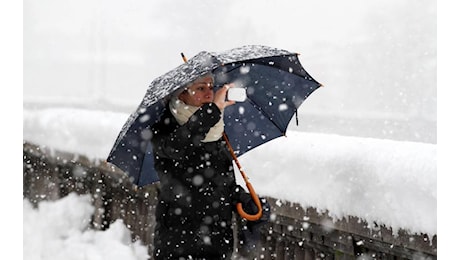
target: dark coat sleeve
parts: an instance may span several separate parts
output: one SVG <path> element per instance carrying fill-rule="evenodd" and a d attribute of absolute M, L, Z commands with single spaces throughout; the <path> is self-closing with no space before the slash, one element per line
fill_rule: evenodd
<path fill-rule="evenodd" d="M 213 103 L 206 103 L 199 108 L 184 125 L 178 127 L 171 132 L 163 131 L 160 129 L 154 129 L 155 133 L 152 142 L 158 155 L 172 159 L 180 160 L 184 158 L 184 155 L 190 154 L 190 150 L 197 146 L 201 146 L 202 142 L 210 128 L 214 126 L 220 119 L 221 115 L 220 109 Z M 167 122 L 159 122 L 163 125 L 169 124 Z M 165 120 L 170 120 L 170 118 L 166 118 Z"/>

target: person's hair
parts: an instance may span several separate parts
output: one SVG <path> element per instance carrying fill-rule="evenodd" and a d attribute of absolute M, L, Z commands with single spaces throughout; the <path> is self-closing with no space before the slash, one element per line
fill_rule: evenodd
<path fill-rule="evenodd" d="M 186 91 L 187 91 L 188 88 L 196 82 L 196 81 L 206 77 L 211 77 L 214 85 L 214 83 L 215 79 L 213 74 L 209 72 L 199 77 L 193 81 L 188 83 L 183 87 L 182 87 L 173 93 L 176 97 L 180 95 L 182 93 Z"/>
<path fill-rule="evenodd" d="M 207 73 L 199 77 L 193 81 L 188 83 L 188 84 L 185 85 L 184 90 L 188 88 L 190 86 L 194 84 L 195 81 L 196 83 L 196 81 L 206 77 L 211 77 L 213 82 L 213 84 L 215 79 L 213 74 L 209 72 L 210 73 Z"/>

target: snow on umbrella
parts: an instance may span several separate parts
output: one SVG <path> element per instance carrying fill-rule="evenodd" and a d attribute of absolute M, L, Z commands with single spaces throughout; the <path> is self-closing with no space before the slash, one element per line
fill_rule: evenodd
<path fill-rule="evenodd" d="M 141 103 L 135 112 L 131 114 L 121 131 L 107 159 L 111 163 L 127 173 L 136 186 L 144 186 L 159 180 L 154 168 L 153 148 L 150 141 L 153 134 L 151 128 L 160 118 L 172 93 L 189 83 L 210 72 L 214 74 L 216 90 L 227 83 L 235 83 L 236 87 L 246 88 L 247 100 L 228 107 L 224 111 L 225 132 L 235 154 L 239 156 L 252 149 L 273 139 L 284 135 L 289 123 L 297 109 L 308 96 L 321 85 L 308 74 L 298 59 L 298 54 L 275 48 L 265 46 L 251 45 L 236 48 L 222 52 L 201 52 L 176 68 L 157 78 L 151 83 Z"/>

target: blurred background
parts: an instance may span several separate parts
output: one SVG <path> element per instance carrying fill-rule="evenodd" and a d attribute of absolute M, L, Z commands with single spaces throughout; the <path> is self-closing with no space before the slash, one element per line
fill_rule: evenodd
<path fill-rule="evenodd" d="M 24 1 L 23 109 L 39 109 L 57 107 L 70 107 L 132 113 L 141 101 L 150 82 L 183 62 L 180 56 L 181 51 L 190 58 L 200 51 L 222 51 L 243 45 L 255 44 L 266 45 L 300 53 L 300 59 L 305 69 L 325 87 L 314 92 L 299 109 L 299 126 L 292 120 L 289 130 L 316 132 L 430 143 L 436 143 L 437 110 L 436 61 L 436 1 L 425 0 L 327 1 L 286 1 L 276 0 L 230 1 L 214 0 L 192 1 L 159 1 L 83 0 L 79 1 L 61 0 Z"/>

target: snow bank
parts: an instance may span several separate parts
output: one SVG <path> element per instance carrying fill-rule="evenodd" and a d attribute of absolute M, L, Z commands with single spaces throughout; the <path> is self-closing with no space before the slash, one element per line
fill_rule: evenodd
<path fill-rule="evenodd" d="M 375 222 L 391 227 L 395 233 L 402 228 L 414 233 L 427 233 L 430 237 L 437 233 L 437 202 L 436 145 L 430 144 L 312 133 L 288 131 L 286 138 L 281 137 L 255 149 L 242 156 L 240 161 L 256 190 L 259 194 L 318 208 L 321 212 L 327 210 L 332 217 L 339 219 L 348 215 L 357 216 L 370 223 Z M 37 110 L 24 110 L 24 140 L 61 150 L 82 154 L 95 159 L 105 159 L 109 152 L 122 126 L 129 115 L 124 113 L 119 113 L 62 108 Z M 238 182 L 242 184 L 242 180 L 238 176 Z"/>
<path fill-rule="evenodd" d="M 23 255 L 24 259 L 33 260 L 53 260 L 57 259 L 78 260 L 100 260 L 104 259 L 119 260 L 141 260 L 148 259 L 147 248 L 138 242 L 132 243 L 129 231 L 122 221 L 118 220 L 112 224 L 105 232 L 88 229 L 92 214 L 95 210 L 90 201 L 90 195 L 85 195 L 79 196 L 72 192 L 68 196 L 56 201 L 46 201 L 40 202 L 37 209 L 34 209 L 28 200 L 23 200 Z"/>

